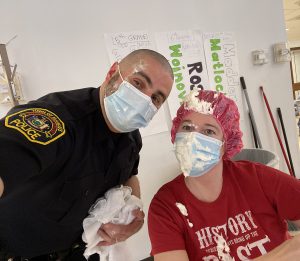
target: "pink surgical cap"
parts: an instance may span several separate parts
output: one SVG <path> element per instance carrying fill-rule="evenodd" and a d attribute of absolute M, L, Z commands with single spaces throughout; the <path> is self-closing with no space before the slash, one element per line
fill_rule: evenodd
<path fill-rule="evenodd" d="M 242 137 L 242 133 L 239 126 L 239 121 L 240 117 L 237 106 L 234 101 L 227 97 L 222 93 L 217 92 L 209 90 L 200 90 L 198 95 L 196 96 L 199 100 L 211 103 L 213 111 L 212 115 L 217 121 L 221 127 L 223 132 L 225 144 L 225 152 L 222 159 L 229 159 L 239 152 L 243 148 Z M 185 116 L 194 110 L 187 108 L 189 107 L 186 100 L 182 104 L 178 109 L 176 117 L 173 119 L 173 123 L 171 133 L 171 137 L 172 143 L 174 143 L 176 134 L 181 123 Z"/>

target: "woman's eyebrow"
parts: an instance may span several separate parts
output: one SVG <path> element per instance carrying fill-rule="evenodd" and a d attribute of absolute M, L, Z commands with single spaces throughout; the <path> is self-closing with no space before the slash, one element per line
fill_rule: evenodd
<path fill-rule="evenodd" d="M 220 131 L 220 128 L 218 126 L 211 124 L 207 123 L 206 125 L 205 123 L 205 126 L 214 128 L 215 129 Z"/>
<path fill-rule="evenodd" d="M 192 123 L 191 120 L 183 120 L 181 124 L 186 123 Z"/>

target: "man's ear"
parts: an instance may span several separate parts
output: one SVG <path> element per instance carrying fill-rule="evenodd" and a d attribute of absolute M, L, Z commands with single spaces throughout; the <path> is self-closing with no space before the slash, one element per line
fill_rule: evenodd
<path fill-rule="evenodd" d="M 110 68 L 106 76 L 105 80 L 108 81 L 110 80 L 113 75 L 118 69 L 118 62 L 115 62 Z"/>

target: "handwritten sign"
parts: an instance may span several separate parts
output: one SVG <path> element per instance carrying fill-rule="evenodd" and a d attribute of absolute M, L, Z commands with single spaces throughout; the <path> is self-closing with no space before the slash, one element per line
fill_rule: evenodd
<path fill-rule="evenodd" d="M 134 50 L 143 49 L 150 49 L 154 50 L 155 48 L 151 37 L 148 32 L 144 31 L 136 31 L 132 32 L 122 32 L 118 33 L 106 34 L 104 36 L 109 57 L 111 63 L 116 62 L 114 61 L 119 61 Z"/>

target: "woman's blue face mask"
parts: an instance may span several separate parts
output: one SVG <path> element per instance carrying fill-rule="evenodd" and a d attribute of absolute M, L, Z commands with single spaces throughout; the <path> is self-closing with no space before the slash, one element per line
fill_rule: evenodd
<path fill-rule="evenodd" d="M 177 132 L 175 140 L 175 154 L 180 164 L 181 169 L 185 176 L 197 177 L 201 176 L 205 174 L 210 170 L 220 161 L 221 155 L 221 149 L 223 142 L 219 140 L 205 135 L 197 132 Z"/>

